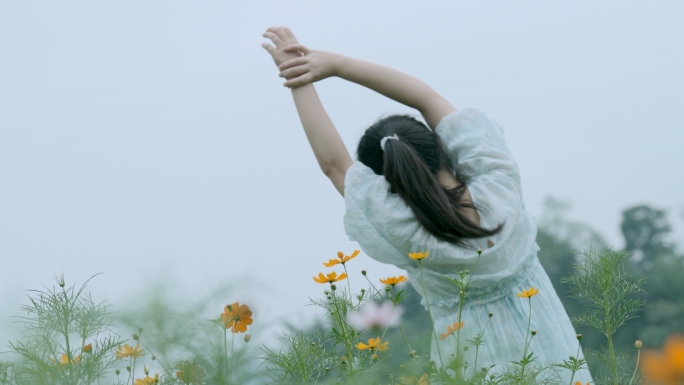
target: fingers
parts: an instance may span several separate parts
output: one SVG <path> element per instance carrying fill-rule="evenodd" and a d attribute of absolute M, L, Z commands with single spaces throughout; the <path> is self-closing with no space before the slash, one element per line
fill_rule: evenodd
<path fill-rule="evenodd" d="M 313 80 L 313 76 L 311 73 L 307 73 L 303 75 L 296 78 L 291 79 L 287 80 L 284 84 L 284 86 L 291 88 L 301 87 L 302 86 L 311 83 Z"/>
<path fill-rule="evenodd" d="M 280 72 L 279 76 L 288 79 L 290 79 L 298 77 L 308 72 L 309 70 L 307 67 L 302 65 L 303 66 L 297 66 Z"/>
<path fill-rule="evenodd" d="M 301 52 L 305 55 L 307 55 L 311 52 L 308 48 L 301 44 L 292 44 L 284 47 L 283 50 L 287 52 L 291 52 L 296 51 Z"/>
<path fill-rule="evenodd" d="M 281 71 L 297 66 L 299 66 L 304 65 L 308 63 L 308 58 L 302 57 L 297 57 L 299 58 L 294 58 L 287 61 L 279 65 L 278 68 Z"/>
<path fill-rule="evenodd" d="M 267 31 L 261 36 L 271 39 L 272 41 L 276 46 L 276 47 L 280 48 L 284 45 L 283 41 L 280 37 L 280 36 L 273 32 Z"/>
<path fill-rule="evenodd" d="M 276 49 L 276 48 L 271 45 L 267 43 L 262 43 L 261 46 L 267 51 L 271 54 L 273 55 Z"/>
<path fill-rule="evenodd" d="M 266 32 L 269 32 L 274 33 L 281 41 L 285 41 L 289 40 L 290 37 L 287 32 L 288 29 L 286 27 L 278 26 L 276 27 L 269 27 Z M 291 37 L 294 38 L 294 35 L 290 33 Z"/>

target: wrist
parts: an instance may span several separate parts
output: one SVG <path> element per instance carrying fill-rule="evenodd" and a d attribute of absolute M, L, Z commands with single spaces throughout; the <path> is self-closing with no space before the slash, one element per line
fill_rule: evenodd
<path fill-rule="evenodd" d="M 350 58 L 340 54 L 334 53 L 330 53 L 331 57 L 330 58 L 330 62 L 331 76 L 335 76 L 337 77 L 344 78 L 344 69 L 348 67 L 348 63 Z"/>

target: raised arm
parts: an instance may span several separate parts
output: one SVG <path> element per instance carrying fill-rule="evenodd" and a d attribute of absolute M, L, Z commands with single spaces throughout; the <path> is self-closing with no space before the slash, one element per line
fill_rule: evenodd
<path fill-rule="evenodd" d="M 312 83 L 292 88 L 292 95 L 303 127 L 308 140 L 321 169 L 331 181 L 340 194 L 344 196 L 344 181 L 347 169 L 352 165 L 353 161 L 336 129 L 325 110 Z M 296 44 L 296 39 L 289 29 L 282 27 L 270 27 L 264 35 L 273 41 L 275 47 L 266 43 L 262 45 L 272 56 L 277 65 L 302 55 L 295 51 L 288 52 L 284 51 L 285 46 Z"/>
<path fill-rule="evenodd" d="M 289 87 L 298 87 L 333 75 L 369 88 L 400 103 L 416 109 L 421 113 L 429 126 L 434 129 L 445 116 L 456 110 L 449 102 L 421 80 L 386 66 L 325 51 L 311 50 L 299 44 L 285 47 L 286 52 L 300 52 L 304 55 L 278 65 L 281 72 L 280 76 L 289 80 L 284 84 Z"/>

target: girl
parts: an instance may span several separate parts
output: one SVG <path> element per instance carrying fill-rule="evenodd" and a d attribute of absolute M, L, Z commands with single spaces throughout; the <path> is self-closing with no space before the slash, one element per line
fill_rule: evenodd
<path fill-rule="evenodd" d="M 417 263 L 406 256 L 410 252 L 429 251 L 429 257 L 422 260 L 427 296 L 436 331 L 443 334 L 458 318 L 459 288 L 444 278 L 456 278 L 456 271 L 475 271 L 463 310 L 464 325 L 460 341 L 467 341 L 483 330 L 491 312 L 494 316 L 484 336 L 486 343 L 479 349 L 478 368 L 469 368 L 470 372 L 496 364 L 507 364 L 521 359 L 527 336 L 530 304 L 533 308 L 530 328 L 536 331 L 529 348 L 541 365 L 561 363 L 578 352 L 578 343 L 574 329 L 547 275 L 537 259 L 536 226 L 532 216 L 525 210 L 518 167 L 507 147 L 502 130 L 490 117 L 475 109 L 457 109 L 423 82 L 394 69 L 328 52 L 309 49 L 299 43 L 288 28 L 271 26 L 264 34 L 276 47 L 264 42 L 263 47 L 270 53 L 292 93 L 303 127 L 321 169 L 344 198 L 346 207 L 344 222 L 346 232 L 370 257 L 406 270 L 417 291 L 422 293 Z M 366 87 L 419 111 L 429 127 L 409 116 L 389 116 L 371 125 L 362 137 L 357 149 L 358 161 L 353 161 L 317 96 L 313 83 L 333 75 Z M 432 341 L 432 358 L 439 364 L 457 351 L 453 340 Z M 589 370 L 583 369 L 573 378 L 583 383 L 592 382 Z M 529 300 L 515 295 L 531 287 L 538 289 L 539 293 Z M 569 381 L 570 373 L 564 369 L 557 371 L 563 381 Z M 463 360 L 473 363 L 475 349 L 470 349 Z M 483 251 L 475 270 L 479 250 Z"/>

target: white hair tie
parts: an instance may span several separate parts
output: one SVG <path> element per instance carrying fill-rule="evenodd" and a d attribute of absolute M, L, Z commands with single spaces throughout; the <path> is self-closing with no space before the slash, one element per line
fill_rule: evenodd
<path fill-rule="evenodd" d="M 384 151 L 385 149 L 385 145 L 388 139 L 399 140 L 399 138 L 396 133 L 394 135 L 390 136 L 383 137 L 380 142 L 381 149 Z"/>

